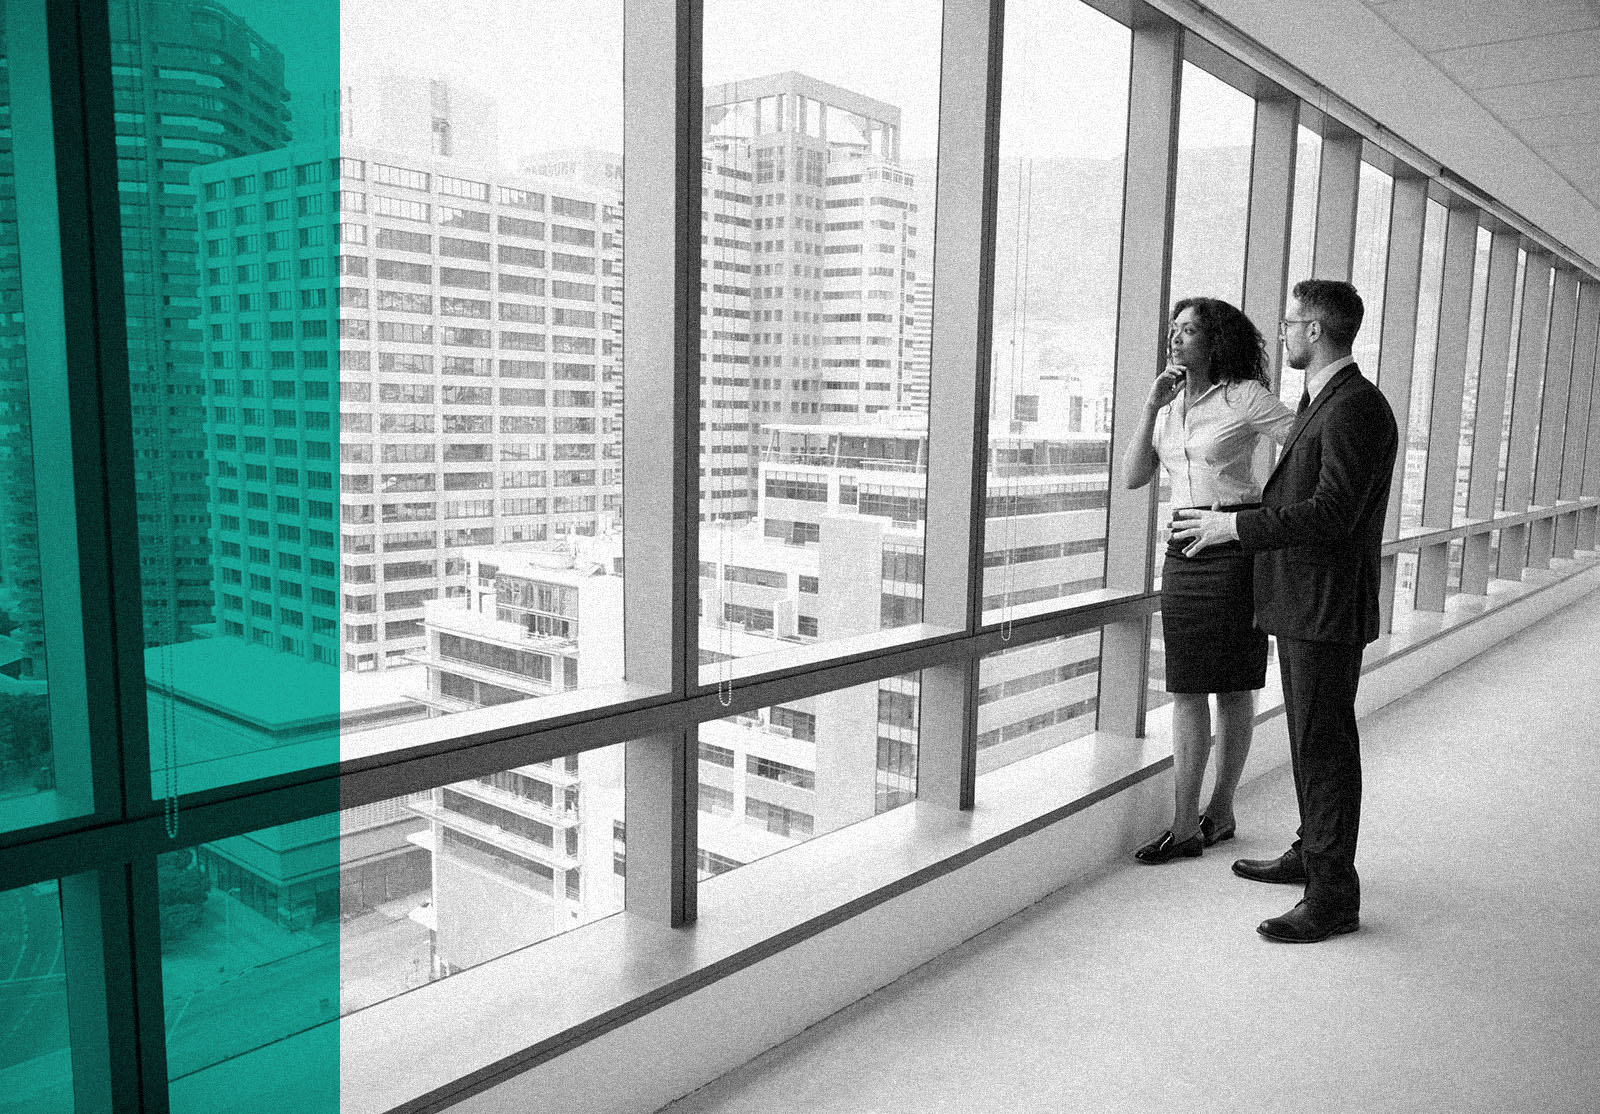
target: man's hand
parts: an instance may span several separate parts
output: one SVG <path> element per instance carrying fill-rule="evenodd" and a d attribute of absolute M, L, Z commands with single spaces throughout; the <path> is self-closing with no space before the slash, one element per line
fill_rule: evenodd
<path fill-rule="evenodd" d="M 1173 538 L 1188 542 L 1182 553 L 1186 556 L 1194 556 L 1208 547 L 1237 540 L 1234 513 L 1192 508 L 1182 508 L 1175 511 L 1171 532 Z"/>

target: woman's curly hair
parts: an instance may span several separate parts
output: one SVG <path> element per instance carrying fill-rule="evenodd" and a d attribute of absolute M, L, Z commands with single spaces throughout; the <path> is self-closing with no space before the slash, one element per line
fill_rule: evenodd
<path fill-rule="evenodd" d="M 1211 373 L 1214 382 L 1225 384 L 1253 380 L 1270 387 L 1267 352 L 1262 334 L 1242 311 L 1225 301 L 1208 297 L 1191 297 L 1180 300 L 1174 305 L 1170 319 L 1174 320 L 1186 309 L 1193 309 L 1202 330 L 1211 359 Z"/>

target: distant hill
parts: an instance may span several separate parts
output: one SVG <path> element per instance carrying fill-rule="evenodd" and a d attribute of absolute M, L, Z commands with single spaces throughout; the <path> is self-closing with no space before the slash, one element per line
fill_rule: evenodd
<path fill-rule="evenodd" d="M 1013 158 L 1001 161 L 999 185 L 995 290 L 997 316 L 1008 319 L 1013 311 L 1042 327 L 1114 318 L 1120 260 L 1123 160 L 1039 159 L 1027 164 Z M 1242 273 L 1250 155 L 1248 148 L 1184 151 L 1179 174 L 1174 255 L 1174 296 L 1203 292 L 1237 301 Z M 916 175 L 919 211 L 925 215 L 934 209 L 934 159 L 910 160 L 905 166 Z M 1014 276 L 1018 274 L 1018 251 L 1026 242 L 1022 261 L 1027 268 L 1026 305 L 1014 301 Z M 1028 235 L 1019 241 L 1019 213 Z"/>

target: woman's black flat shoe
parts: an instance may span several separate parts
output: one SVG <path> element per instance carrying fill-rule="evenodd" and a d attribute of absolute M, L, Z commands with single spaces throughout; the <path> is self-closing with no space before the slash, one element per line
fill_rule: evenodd
<path fill-rule="evenodd" d="M 1219 830 L 1214 822 L 1207 816 L 1202 814 L 1199 821 L 1199 830 L 1205 847 L 1230 840 L 1236 835 L 1236 822 L 1225 829 Z"/>
<path fill-rule="evenodd" d="M 1204 844 L 1202 835 L 1197 833 L 1182 841 L 1176 841 L 1170 828 L 1155 840 L 1135 851 L 1135 858 L 1140 862 L 1153 865 L 1165 863 L 1177 857 L 1198 857 L 1202 855 Z"/>

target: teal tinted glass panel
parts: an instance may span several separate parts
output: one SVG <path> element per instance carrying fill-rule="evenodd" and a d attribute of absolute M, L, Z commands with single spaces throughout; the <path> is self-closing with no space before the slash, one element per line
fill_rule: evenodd
<path fill-rule="evenodd" d="M 111 0 L 109 13 L 141 576 L 153 791 L 160 798 L 329 762 L 338 758 L 338 416 L 338 7 L 327 0 L 222 5 L 201 0 Z"/>
<path fill-rule="evenodd" d="M 0 4 L 0 830 L 14 829 L 86 812 L 91 806 L 86 739 L 52 733 L 47 643 L 67 644 L 59 620 L 73 620 L 66 607 L 46 608 L 48 581 L 70 578 L 76 558 L 70 511 L 57 496 L 54 513 L 38 504 L 38 476 L 47 470 L 60 477 L 64 453 L 65 390 L 61 377 L 46 375 L 62 355 L 63 330 L 60 309 L 59 243 L 53 224 L 49 108 L 42 78 L 43 53 L 34 42 L 12 50 L 19 15 Z M 58 656 L 57 701 L 71 704 L 71 664 Z M 41 546 L 50 546 L 54 559 L 47 567 L 41 560 Z M 24 317 L 25 294 L 38 310 Z M 70 595 L 58 588 L 56 599 L 69 603 Z M 19 180 L 18 167 L 33 168 Z"/>
<path fill-rule="evenodd" d="M 331 814 L 170 852 L 158 859 L 167 1052 L 171 1105 L 174 1114 L 207 1114 L 297 1111 L 326 1114 L 339 1110 L 339 1026 L 340 832 L 337 815 Z"/>
<path fill-rule="evenodd" d="M 53 881 L 0 892 L 0 1109 L 10 1114 L 65 1114 L 73 1110 L 72 1075 L 60 906 L 57 883 Z"/>

